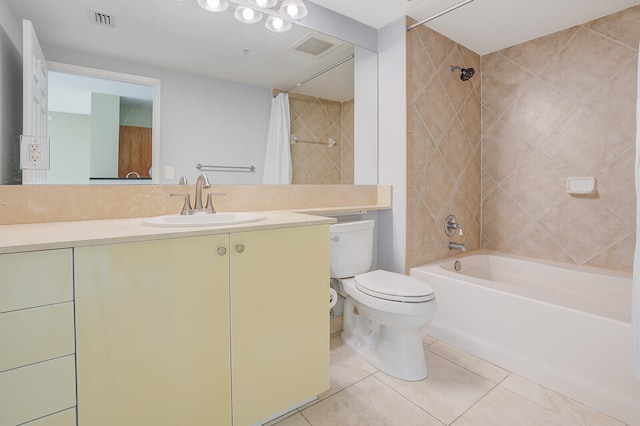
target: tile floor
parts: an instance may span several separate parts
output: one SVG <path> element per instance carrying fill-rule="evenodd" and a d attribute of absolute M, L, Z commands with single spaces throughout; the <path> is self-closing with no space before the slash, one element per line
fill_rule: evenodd
<path fill-rule="evenodd" d="M 418 425 L 422 426 L 441 425 L 467 426 L 508 425 L 556 425 L 563 426 L 586 425 L 625 425 L 616 420 L 469 354 L 428 336 L 424 336 L 425 354 L 429 371 L 428 378 L 420 382 L 406 382 L 390 377 L 363 361 L 336 337 L 331 340 L 330 389 L 319 395 L 319 399 L 270 422 L 268 426 L 379 425 L 400 426 Z"/>

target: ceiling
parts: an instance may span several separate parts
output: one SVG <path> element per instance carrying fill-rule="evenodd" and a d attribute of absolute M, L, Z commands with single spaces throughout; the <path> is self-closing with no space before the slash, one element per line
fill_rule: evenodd
<path fill-rule="evenodd" d="M 486 54 L 605 16 L 638 4 L 640 0 L 476 0 L 428 23 L 429 27 L 445 35 L 451 39 L 481 55 Z M 375 0 L 375 7 L 370 0 L 312 0 L 317 4 L 373 27 L 380 28 L 406 15 L 419 21 L 460 2 L 460 0 Z"/>
<path fill-rule="evenodd" d="M 238 22 L 233 16 L 233 5 L 225 13 L 213 13 L 204 10 L 193 0 L 5 0 L 16 18 L 31 20 L 45 54 L 49 60 L 59 61 L 52 52 L 63 50 L 81 52 L 164 68 L 184 71 L 258 86 L 285 90 L 353 53 L 353 45 L 312 31 L 297 25 L 288 33 L 278 34 L 265 30 L 264 23 L 249 25 Z M 353 99 L 353 61 L 349 61 L 321 78 L 303 86 L 296 92 L 338 101 Z M 312 34 L 336 45 L 331 50 L 318 56 L 312 56 L 291 51 L 291 47 Z M 112 15 L 116 24 L 112 27 L 94 23 L 91 19 L 91 9 Z M 323 79 L 331 84 L 321 84 Z"/>
<path fill-rule="evenodd" d="M 312 31 L 299 26 L 284 34 L 276 34 L 266 31 L 263 24 L 247 25 L 237 22 L 232 15 L 233 5 L 225 14 L 211 13 L 200 8 L 194 0 L 5 0 L 16 17 L 30 19 L 47 54 L 47 49 L 68 49 L 140 63 L 215 77 L 271 88 L 286 89 L 353 53 L 353 46 L 334 39 L 339 46 L 325 56 L 311 57 L 291 52 L 289 48 Z M 475 0 L 470 3 L 430 22 L 430 27 L 481 55 L 485 54 L 640 4 L 639 0 Z M 419 21 L 456 4 L 460 0 L 312 0 L 317 4 L 375 28 L 380 28 L 407 15 Z M 339 101 L 353 98 L 353 60 L 343 65 L 299 88 L 297 92 Z M 115 27 L 107 28 L 91 23 L 89 9 L 115 15 Z"/>

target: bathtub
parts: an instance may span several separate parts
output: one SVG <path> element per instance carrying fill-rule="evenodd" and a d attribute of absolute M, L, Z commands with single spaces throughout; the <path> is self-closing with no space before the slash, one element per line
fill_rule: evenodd
<path fill-rule="evenodd" d="M 635 379 L 632 369 L 632 339 L 630 319 L 631 289 L 631 275 L 593 268 L 530 259 L 488 251 L 478 251 L 466 255 L 411 269 L 411 275 L 429 283 L 435 292 L 438 308 L 435 318 L 424 330 L 432 336 L 629 424 L 640 425 L 640 381 Z"/>

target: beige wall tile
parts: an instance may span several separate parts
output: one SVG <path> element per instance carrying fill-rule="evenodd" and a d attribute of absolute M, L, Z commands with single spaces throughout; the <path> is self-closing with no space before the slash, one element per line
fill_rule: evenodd
<path fill-rule="evenodd" d="M 569 118 L 574 114 L 578 107 L 573 101 L 551 86 L 536 78 L 528 88 L 505 113 L 502 118 L 507 125 L 517 134 L 527 141 L 533 147 L 539 146 Z"/>
<path fill-rule="evenodd" d="M 482 164 L 483 170 L 497 182 L 499 183 L 517 169 L 522 163 L 533 151 L 532 147 L 523 139 L 510 129 L 504 122 L 500 121 L 494 125 L 490 131 L 483 137 L 482 148 Z"/>
<path fill-rule="evenodd" d="M 566 44 L 576 33 L 579 27 L 573 27 L 524 43 L 519 44 L 502 50 L 502 54 L 512 60 L 532 74 L 537 75 L 541 72 Z"/>
<path fill-rule="evenodd" d="M 540 221 L 541 226 L 579 263 L 583 263 L 604 250 L 630 232 L 632 228 L 626 224 L 598 199 L 570 197 L 562 203 L 553 207 Z"/>
<path fill-rule="evenodd" d="M 481 59 L 478 55 L 428 28 L 420 27 L 408 33 L 408 49 L 415 57 L 407 57 L 408 88 L 408 126 L 407 225 L 407 270 L 412 267 L 460 253 L 448 249 L 448 242 L 453 239 L 447 237 L 443 230 L 444 220 L 448 214 L 455 214 L 465 231 L 464 237 L 455 236 L 455 241 L 465 243 L 470 250 L 480 248 L 480 206 L 481 192 L 479 151 L 481 134 L 480 73 Z M 462 82 L 459 77 L 460 71 L 450 72 L 449 65 L 475 68 L 477 73 L 470 81 Z"/>
<path fill-rule="evenodd" d="M 327 145 L 299 142 L 291 146 L 293 184 L 328 184 L 353 183 L 353 101 L 348 101 L 344 103 L 292 93 L 290 97 L 291 125 L 291 133 L 296 135 L 301 141 L 326 142 L 330 138 L 336 141 L 336 145 L 331 149 Z"/>
<path fill-rule="evenodd" d="M 640 6 L 635 6 L 616 13 L 590 22 L 584 25 L 588 28 L 621 42 L 634 49 L 638 48 L 638 41 L 640 38 L 640 27 L 637 22 L 640 22 Z"/>
<path fill-rule="evenodd" d="M 640 28 L 637 24 L 640 13 L 639 5 L 604 18 L 483 56 L 482 165 L 482 246 L 521 255 L 566 262 L 582 263 L 627 272 L 632 270 L 633 246 L 631 237 L 635 230 L 634 160 L 636 68 Z M 594 176 L 598 181 L 598 196 L 594 198 L 574 198 L 564 192 L 565 179 L 571 176 Z M 510 214 L 523 220 L 519 230 L 511 226 Z M 518 69 L 533 75 L 539 75 L 539 79 L 529 80 Z M 530 144 L 531 151 L 527 153 L 518 137 Z"/>
<path fill-rule="evenodd" d="M 562 49 L 541 74 L 541 78 L 566 94 L 575 101 L 579 103 L 585 103 L 595 92 L 602 81 L 606 81 L 612 74 L 612 70 L 616 70 L 628 63 L 634 54 L 634 50 L 599 34 L 589 30 L 581 26 L 577 33 L 566 46 Z"/>
<path fill-rule="evenodd" d="M 491 63 L 482 74 L 482 104 L 495 115 L 501 116 L 512 103 L 526 90 L 528 86 L 534 79 L 533 75 L 503 55 L 498 55 Z"/>
<path fill-rule="evenodd" d="M 540 148 L 542 152 L 555 161 L 560 171 L 568 176 L 592 176 L 628 149 L 633 146 L 633 139 L 605 120 L 600 115 L 588 108 L 581 108 L 554 133 Z"/>
<path fill-rule="evenodd" d="M 635 232 L 633 232 L 620 241 L 615 243 L 587 261 L 585 264 L 589 266 L 627 271 L 631 272 L 633 269 L 633 256 L 629 256 L 629 253 L 633 254 L 635 250 L 636 239 Z"/>
<path fill-rule="evenodd" d="M 637 81 L 633 78 L 629 78 L 629 73 L 633 74 L 633 70 L 637 67 L 638 60 L 637 53 L 631 59 L 629 63 L 617 70 L 613 70 L 611 79 L 600 82 L 594 96 L 587 103 L 588 107 L 598 113 L 601 119 L 613 124 L 626 134 L 635 138 L 636 120 L 635 116 L 637 85 Z"/>

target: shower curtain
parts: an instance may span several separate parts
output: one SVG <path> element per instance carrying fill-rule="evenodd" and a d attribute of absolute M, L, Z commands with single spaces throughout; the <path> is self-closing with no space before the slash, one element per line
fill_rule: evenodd
<path fill-rule="evenodd" d="M 290 184 L 292 181 L 292 169 L 290 147 L 290 120 L 289 99 L 287 93 L 279 93 L 272 101 L 270 118 L 264 167 L 263 183 L 268 184 Z"/>
<path fill-rule="evenodd" d="M 639 48 L 639 57 L 637 73 L 638 75 L 636 117 L 636 150 L 635 173 L 636 201 L 637 214 L 636 233 L 636 242 L 633 272 L 632 311 L 633 360 L 633 367 L 636 378 L 640 379 L 640 233 L 639 235 L 640 227 L 640 45 Z"/>

